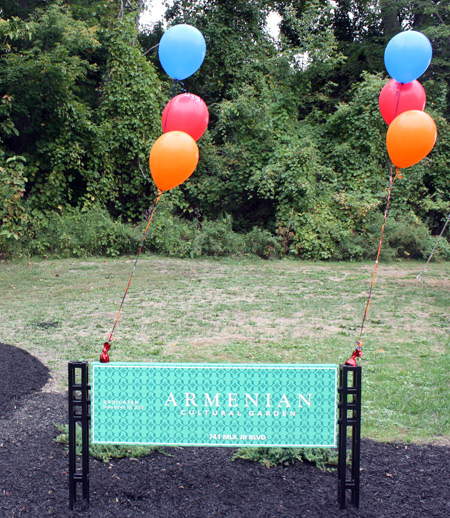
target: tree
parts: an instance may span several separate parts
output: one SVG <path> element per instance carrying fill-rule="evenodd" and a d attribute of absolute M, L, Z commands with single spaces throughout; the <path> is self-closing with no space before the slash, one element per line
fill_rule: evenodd
<path fill-rule="evenodd" d="M 13 100 L 10 96 L 4 95 L 0 101 L 0 215 L 0 220 L 1 224 L 0 235 L 0 252 L 9 239 L 19 239 L 21 230 L 26 223 L 22 198 L 25 190 L 25 184 L 27 180 L 24 175 L 24 165 L 25 159 L 20 156 L 11 156 L 4 147 L 4 139 L 19 133 L 10 117 L 11 107 Z"/>
<path fill-rule="evenodd" d="M 51 5 L 46 11 L 36 10 L 26 22 L 13 18 L 1 26 L 10 48 L 1 56 L 0 71 L 2 93 L 15 98 L 10 114 L 19 135 L 13 135 L 5 141 L 12 152 L 26 157 L 29 180 L 27 192 L 43 208 L 55 208 L 76 196 L 87 145 L 89 140 L 91 109 L 79 92 L 88 82 L 89 73 L 95 70 L 96 66 L 90 62 L 89 55 L 99 44 L 95 37 L 95 31 L 82 22 L 74 20 L 67 9 L 59 5 Z"/>
<path fill-rule="evenodd" d="M 161 133 L 160 125 L 162 106 L 161 87 L 152 65 L 145 59 L 140 48 L 134 44 L 135 32 L 132 24 L 119 23 L 113 28 L 109 28 L 103 39 L 103 46 L 108 56 L 102 83 L 100 87 L 100 104 L 94 115 L 96 124 L 94 145 L 90 153 L 90 164 L 92 169 L 88 172 L 85 202 L 93 203 L 109 204 L 116 215 L 121 215 L 131 220 L 139 218 L 143 210 L 147 208 L 154 194 L 153 186 L 145 179 L 142 168 L 148 171 L 148 154 L 154 141 Z"/>
<path fill-rule="evenodd" d="M 366 241 L 377 238 L 373 230 L 383 213 L 389 167 L 385 144 L 386 128 L 377 108 L 378 95 L 388 78 L 383 63 L 384 49 L 390 38 L 401 30 L 414 29 L 425 33 L 432 42 L 434 54 L 431 66 L 421 79 L 427 94 L 427 110 L 438 124 L 438 144 L 426 160 L 410 169 L 396 188 L 396 203 L 392 208 L 392 218 L 426 222 L 434 233 L 449 210 L 448 173 L 449 55 L 449 9 L 441 0 L 406 1 L 364 0 L 176 0 L 166 13 L 169 25 L 186 22 L 199 28 L 207 42 L 206 59 L 198 72 L 175 86 L 175 94 L 183 88 L 202 97 L 210 111 L 210 127 L 199 142 L 201 160 L 195 174 L 167 196 L 177 216 L 213 220 L 223 214 L 231 215 L 234 230 L 247 231 L 257 226 L 278 235 L 290 252 L 309 258 L 362 258 L 367 251 Z M 111 215 L 136 222 L 154 197 L 154 184 L 148 178 L 147 161 L 152 144 L 161 133 L 161 114 L 174 86 L 160 66 L 156 49 L 164 30 L 160 24 L 147 34 L 138 34 L 138 17 L 145 0 L 80 0 L 62 1 L 24 0 L 19 3 L 4 0 L 0 17 L 0 35 L 5 43 L 0 51 L 0 139 L 1 174 L 9 178 L 3 215 L 14 234 L 32 210 L 60 212 L 75 206 L 83 210 L 98 206 L 107 207 Z M 279 40 L 274 40 L 266 30 L 267 15 L 275 10 L 281 17 Z"/>
<path fill-rule="evenodd" d="M 11 153 L 25 156 L 28 181 L 26 195 L 30 206 L 42 210 L 60 210 L 65 204 L 86 206 L 98 203 L 106 205 L 129 218 L 136 218 L 147 205 L 151 189 L 143 186 L 142 176 L 139 170 L 139 161 L 145 164 L 151 141 L 158 135 L 157 119 L 161 104 L 159 81 L 136 43 L 135 12 L 124 13 L 122 21 L 117 20 L 117 9 L 113 14 L 108 3 L 94 2 L 102 16 L 98 21 L 98 13 L 93 4 L 85 11 L 85 0 L 79 0 L 68 6 L 56 1 L 44 9 L 34 9 L 26 20 L 13 17 L 2 22 L 0 30 L 8 45 L 0 57 L 0 92 L 14 99 L 10 116 L 19 135 L 9 135 L 4 142 Z"/>

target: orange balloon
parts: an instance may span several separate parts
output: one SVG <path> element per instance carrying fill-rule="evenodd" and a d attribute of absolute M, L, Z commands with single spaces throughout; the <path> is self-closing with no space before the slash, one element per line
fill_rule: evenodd
<path fill-rule="evenodd" d="M 394 165 L 399 168 L 407 168 L 419 162 L 428 155 L 433 148 L 435 144 L 437 136 L 437 130 L 434 120 L 427 113 L 417 110 L 411 110 L 398 115 L 389 126 L 386 137 L 386 143 L 388 152 L 391 160 Z"/>
<path fill-rule="evenodd" d="M 170 131 L 160 136 L 156 141 L 152 147 L 149 158 L 149 163 L 151 174 L 156 185 L 161 191 L 172 189 L 187 179 L 194 171 L 198 163 L 199 157 L 199 152 L 197 144 L 193 138 L 185 132 L 179 131 Z"/>

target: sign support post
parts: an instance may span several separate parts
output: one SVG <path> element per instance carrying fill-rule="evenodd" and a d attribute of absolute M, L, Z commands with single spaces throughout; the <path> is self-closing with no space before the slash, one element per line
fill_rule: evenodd
<path fill-rule="evenodd" d="M 90 386 L 88 383 L 88 364 L 85 360 L 78 362 L 70 362 L 68 366 L 69 421 L 69 507 L 72 511 L 77 498 L 77 484 L 81 482 L 82 488 L 82 510 L 87 511 L 89 507 L 89 443 L 90 421 Z M 81 425 L 82 446 L 81 465 L 77 464 L 76 439 L 77 422 Z"/>
<path fill-rule="evenodd" d="M 340 379 L 338 391 L 339 395 L 338 444 L 338 502 L 341 509 L 344 509 L 346 504 L 346 490 L 351 489 L 351 503 L 357 508 L 359 508 L 360 485 L 360 459 L 361 413 L 361 387 L 362 371 L 361 366 L 340 365 Z M 346 458 L 349 426 L 351 429 L 351 456 L 350 477 L 348 480 L 347 460 Z"/>

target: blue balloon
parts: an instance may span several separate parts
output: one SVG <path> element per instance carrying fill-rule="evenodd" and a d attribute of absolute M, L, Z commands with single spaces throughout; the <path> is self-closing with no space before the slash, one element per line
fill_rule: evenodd
<path fill-rule="evenodd" d="M 167 74 L 172 78 L 178 80 L 182 80 L 194 74 L 200 67 L 206 55 L 206 45 L 205 40 L 201 32 L 194 27 L 186 24 L 180 24 L 172 27 L 167 30 L 162 37 L 159 44 L 159 58 L 162 66 Z"/>
<path fill-rule="evenodd" d="M 390 40 L 385 50 L 384 58 L 386 69 L 391 77 L 400 83 L 408 83 L 413 81 L 419 77 L 425 72 L 429 65 L 432 57 L 432 47 L 428 38 L 422 33 L 415 31 L 407 31 L 398 34 Z"/>

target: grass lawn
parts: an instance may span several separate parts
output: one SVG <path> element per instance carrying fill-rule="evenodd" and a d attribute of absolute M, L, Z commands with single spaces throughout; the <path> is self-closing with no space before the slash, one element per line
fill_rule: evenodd
<path fill-rule="evenodd" d="M 316 263 L 295 261 L 231 260 L 183 260 L 143 255 L 139 262 L 115 333 L 110 356 L 112 361 L 304 363 L 343 363 L 353 352 L 364 312 L 374 263 Z M 424 264 L 418 262 L 379 264 L 372 301 L 363 336 L 363 435 L 377 440 L 433 441 L 450 441 L 450 263 L 430 264 L 420 283 L 416 278 Z M 51 368 L 57 390 L 64 390 L 68 360 L 98 360 L 104 341 L 108 338 L 133 266 L 134 258 L 77 260 L 76 259 L 0 263 L 0 342 L 21 347 L 38 357 Z"/>

